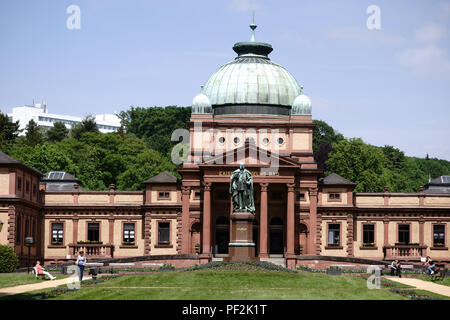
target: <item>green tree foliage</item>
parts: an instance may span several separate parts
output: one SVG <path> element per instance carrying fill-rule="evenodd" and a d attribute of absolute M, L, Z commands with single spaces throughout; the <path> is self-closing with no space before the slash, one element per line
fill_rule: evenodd
<path fill-rule="evenodd" d="M 328 159 L 329 152 L 332 150 L 332 144 L 340 141 L 344 139 L 343 135 L 337 132 L 329 125 L 325 122 L 320 120 L 314 120 L 315 127 L 313 130 L 313 151 L 315 160 L 317 163 L 319 168 L 326 171 L 326 162 Z"/>
<path fill-rule="evenodd" d="M 56 122 L 52 125 L 54 126 L 48 130 L 46 134 L 47 136 L 47 140 L 51 142 L 59 142 L 66 138 L 68 136 L 69 130 L 68 130 L 63 122 Z"/>
<path fill-rule="evenodd" d="M 32 118 L 27 125 L 25 129 L 26 132 L 25 137 L 25 143 L 33 147 L 43 142 L 44 138 L 42 130 Z"/>
<path fill-rule="evenodd" d="M 143 138 L 148 144 L 151 149 L 158 151 L 164 155 L 168 156 L 175 142 L 171 142 L 171 135 L 174 130 L 182 128 L 188 129 L 187 124 L 190 118 L 191 111 L 191 107 L 184 107 L 168 106 L 166 107 L 152 107 L 148 108 L 132 107 L 129 110 L 120 112 L 119 116 L 123 125 L 125 126 L 127 133 L 132 133 L 139 138 Z"/>
<path fill-rule="evenodd" d="M 0 150 L 6 151 L 15 141 L 19 134 L 21 130 L 19 130 L 19 121 L 13 122 L 10 121 L 8 115 L 1 112 L 0 113 Z"/>
<path fill-rule="evenodd" d="M 74 124 L 72 127 L 71 132 L 72 137 L 76 139 L 80 139 L 83 133 L 99 133 L 95 119 L 93 116 L 89 115 L 83 119 L 81 123 Z"/>
<path fill-rule="evenodd" d="M 5 245 L 0 244 L 0 273 L 8 273 L 12 272 L 18 267 L 19 263 L 18 257 L 17 256 L 12 247 Z"/>

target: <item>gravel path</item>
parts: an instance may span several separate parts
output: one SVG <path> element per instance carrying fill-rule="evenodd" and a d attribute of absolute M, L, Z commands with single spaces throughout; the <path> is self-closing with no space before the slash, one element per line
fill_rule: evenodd
<path fill-rule="evenodd" d="M 417 289 L 424 290 L 435 293 L 445 296 L 450 297 L 450 286 L 442 285 L 430 281 L 426 281 L 413 278 L 402 278 L 387 276 L 384 277 L 384 278 L 407 285 L 413 286 Z"/>

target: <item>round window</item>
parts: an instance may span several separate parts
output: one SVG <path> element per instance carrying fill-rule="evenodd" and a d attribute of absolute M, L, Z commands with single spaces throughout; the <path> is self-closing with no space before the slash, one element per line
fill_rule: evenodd
<path fill-rule="evenodd" d="M 269 139 L 268 138 L 264 138 L 263 141 L 264 144 L 268 144 L 269 143 Z"/>
<path fill-rule="evenodd" d="M 237 144 L 239 143 L 240 139 L 237 137 L 234 138 L 234 143 Z"/>
<path fill-rule="evenodd" d="M 225 142 L 225 138 L 224 137 L 220 137 L 219 140 L 220 143 L 224 143 Z"/>
<path fill-rule="evenodd" d="M 280 145 L 284 143 L 284 139 L 282 138 L 278 138 L 278 142 Z"/>

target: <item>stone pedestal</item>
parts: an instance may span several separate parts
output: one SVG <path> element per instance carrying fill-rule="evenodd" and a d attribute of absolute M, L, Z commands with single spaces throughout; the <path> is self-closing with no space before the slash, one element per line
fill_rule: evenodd
<path fill-rule="evenodd" d="M 253 241 L 253 222 L 255 218 L 253 214 L 246 212 L 236 212 L 231 214 L 231 239 L 229 245 L 229 256 L 223 260 L 226 261 L 237 261 L 260 260 L 255 257 L 255 244 Z"/>

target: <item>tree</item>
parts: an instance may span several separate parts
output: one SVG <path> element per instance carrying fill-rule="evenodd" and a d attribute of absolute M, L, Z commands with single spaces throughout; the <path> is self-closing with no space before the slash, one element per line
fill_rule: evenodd
<path fill-rule="evenodd" d="M 99 133 L 99 131 L 94 117 L 90 115 L 89 115 L 83 119 L 81 123 L 74 124 L 72 127 L 71 134 L 75 139 L 80 139 L 83 133 Z"/>
<path fill-rule="evenodd" d="M 333 148 L 326 163 L 328 169 L 326 175 L 334 172 L 356 183 L 357 183 L 356 192 L 381 192 L 386 184 L 386 180 L 383 174 L 384 165 L 386 161 L 385 156 L 380 148 L 366 144 L 359 138 L 345 139 L 337 143 L 333 144 Z"/>
<path fill-rule="evenodd" d="M 50 128 L 47 132 L 47 140 L 51 142 L 59 142 L 66 138 L 68 136 L 69 130 L 68 130 L 63 122 L 55 122 L 52 128 Z"/>
<path fill-rule="evenodd" d="M 120 112 L 119 117 L 123 126 L 126 128 L 126 132 L 134 134 L 136 137 L 145 139 L 151 148 L 165 155 L 169 155 L 170 152 L 174 144 L 170 139 L 173 131 L 180 128 L 188 129 L 187 124 L 190 118 L 191 111 L 191 107 L 184 107 L 169 106 L 165 107 L 151 107 L 147 108 L 137 107 L 130 107 L 129 110 Z"/>
<path fill-rule="evenodd" d="M 0 112 L 0 150 L 5 150 L 12 145 L 19 134 L 22 130 L 18 129 L 20 128 L 19 121 L 14 122 L 10 121 L 10 120 L 7 114 L 2 114 L 4 113 Z"/>
<path fill-rule="evenodd" d="M 32 118 L 27 125 L 25 129 L 26 130 L 25 139 L 26 137 L 25 143 L 33 147 L 43 142 L 44 140 L 42 130 Z"/>
<path fill-rule="evenodd" d="M 166 170 L 174 172 L 175 166 L 174 164 L 164 157 L 158 152 L 153 150 L 152 150 L 145 150 L 136 157 L 135 162 L 130 165 L 125 172 L 122 173 L 118 178 L 118 185 L 119 189 L 136 190 L 140 190 L 143 188 L 142 183 L 144 180 L 148 179 L 153 176 Z"/>
<path fill-rule="evenodd" d="M 331 152 L 333 143 L 336 143 L 344 139 L 343 135 L 335 132 L 333 128 L 325 122 L 320 120 L 314 120 L 315 125 L 313 132 L 313 151 L 315 160 L 318 164 L 318 168 L 326 170 L 326 162 L 328 159 L 329 153 Z"/>

